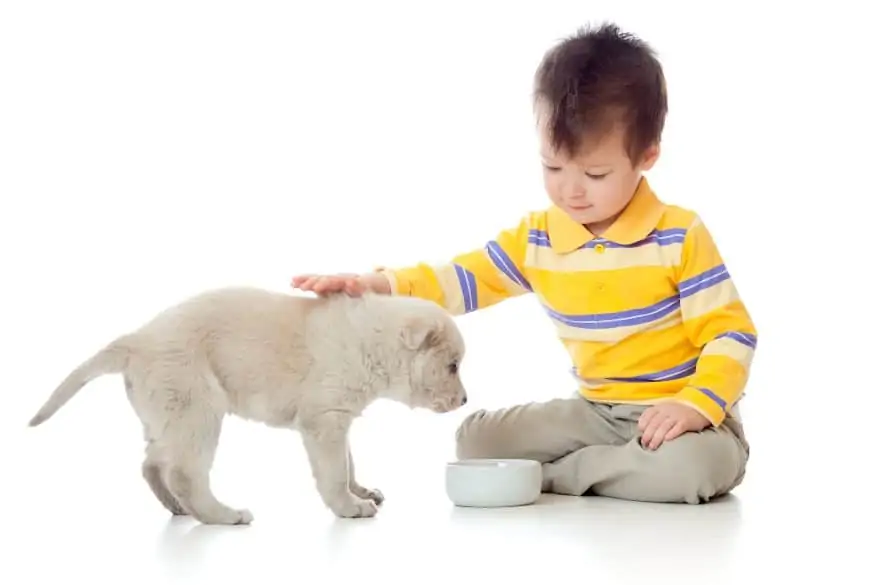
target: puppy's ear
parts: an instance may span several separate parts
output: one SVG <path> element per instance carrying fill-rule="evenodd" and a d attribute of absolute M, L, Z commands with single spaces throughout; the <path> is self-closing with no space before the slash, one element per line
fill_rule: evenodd
<path fill-rule="evenodd" d="M 436 320 L 425 316 L 419 316 L 417 317 L 412 317 L 406 320 L 400 332 L 402 343 L 407 349 L 423 351 L 438 346 L 441 342 L 443 331 L 442 324 Z"/>

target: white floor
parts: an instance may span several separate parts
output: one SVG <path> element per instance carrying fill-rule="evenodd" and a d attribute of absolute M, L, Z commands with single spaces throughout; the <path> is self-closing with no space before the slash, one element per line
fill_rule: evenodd
<path fill-rule="evenodd" d="M 79 396 L 44 427 L 13 432 L 3 443 L 18 445 L 6 462 L 4 531 L 8 539 L 2 570 L 18 577 L 8 583 L 111 578 L 125 583 L 230 582 L 249 576 L 261 582 L 336 582 L 337 578 L 473 582 L 482 576 L 542 582 L 557 578 L 609 583 L 746 583 L 755 578 L 831 577 L 845 583 L 873 582 L 854 573 L 869 568 L 871 502 L 860 503 L 872 487 L 855 482 L 848 491 L 832 492 L 832 488 L 861 472 L 828 459 L 818 448 L 806 456 L 807 446 L 763 436 L 757 444 L 749 478 L 732 496 L 702 506 L 641 504 L 598 498 L 543 497 L 536 505 L 514 509 L 481 510 L 454 508 L 443 493 L 443 462 L 450 454 L 450 442 L 426 439 L 450 431 L 457 422 L 378 404 L 356 429 L 354 449 L 364 483 L 383 489 L 388 499 L 376 518 L 368 520 L 337 520 L 319 503 L 296 436 L 235 420 L 227 424 L 213 478 L 217 494 L 231 505 L 250 508 L 256 518 L 250 527 L 205 527 L 187 519 L 170 519 L 139 478 L 140 446 L 137 427 L 113 381 L 107 379 Z M 856 528 L 867 528 L 864 537 L 854 536 Z M 814 474 L 805 473 L 811 460 Z"/>

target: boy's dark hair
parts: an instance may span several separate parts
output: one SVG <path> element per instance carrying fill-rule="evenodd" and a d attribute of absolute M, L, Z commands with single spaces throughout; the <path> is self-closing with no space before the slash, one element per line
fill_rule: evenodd
<path fill-rule="evenodd" d="M 615 24 L 604 24 L 595 28 L 584 27 L 559 43 L 546 54 L 536 72 L 534 86 L 534 98 L 548 117 L 545 121 L 552 147 L 573 156 L 588 142 L 599 139 L 617 123 L 621 123 L 626 130 L 625 145 L 631 163 L 637 163 L 648 147 L 660 142 L 667 111 L 667 92 L 662 68 L 651 47 L 630 33 L 622 32 Z"/>

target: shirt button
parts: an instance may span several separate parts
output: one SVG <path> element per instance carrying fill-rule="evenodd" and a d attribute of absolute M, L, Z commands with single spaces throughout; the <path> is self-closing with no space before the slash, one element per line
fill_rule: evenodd
<path fill-rule="evenodd" d="M 595 250 L 598 254 L 602 254 L 605 250 L 605 246 L 602 244 L 598 244 L 595 246 Z"/>

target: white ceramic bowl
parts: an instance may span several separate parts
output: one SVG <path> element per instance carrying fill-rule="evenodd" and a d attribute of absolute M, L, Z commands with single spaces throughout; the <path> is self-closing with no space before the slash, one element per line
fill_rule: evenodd
<path fill-rule="evenodd" d="M 446 467 L 446 492 L 449 498 L 455 505 L 465 507 L 500 507 L 528 505 L 534 503 L 540 496 L 542 484 L 542 467 L 538 461 L 519 459 L 471 459 L 448 463 Z"/>

